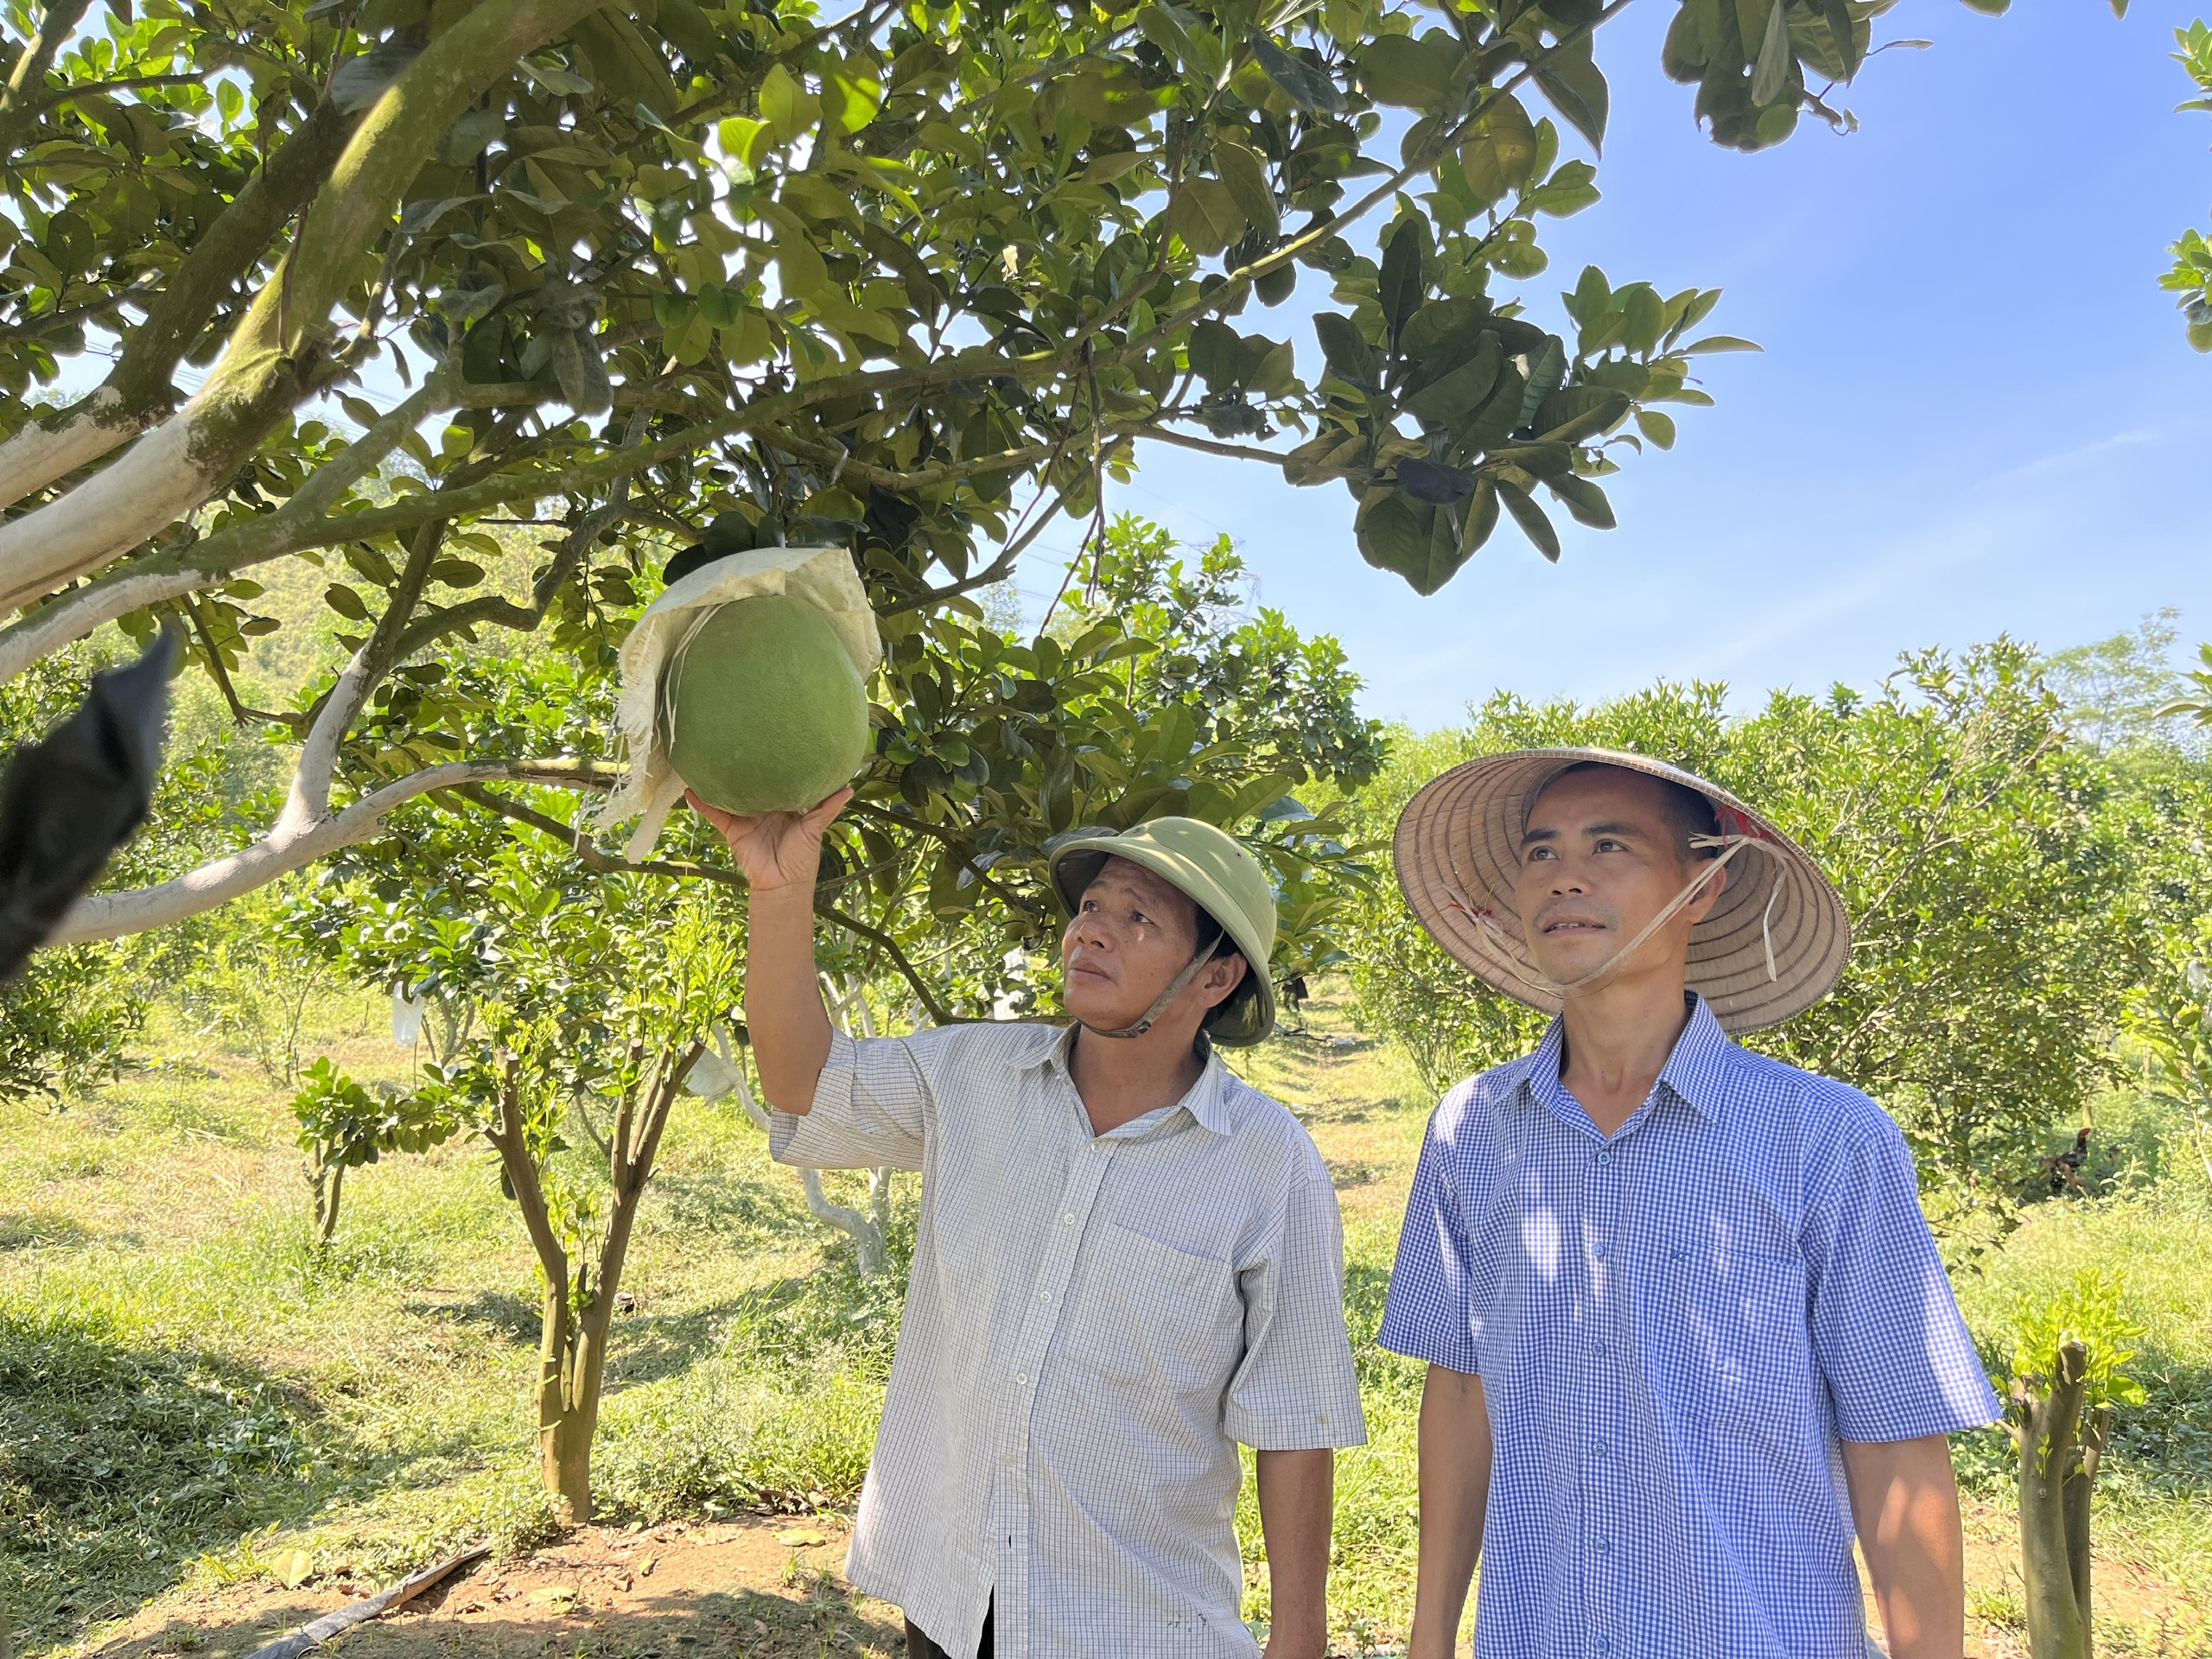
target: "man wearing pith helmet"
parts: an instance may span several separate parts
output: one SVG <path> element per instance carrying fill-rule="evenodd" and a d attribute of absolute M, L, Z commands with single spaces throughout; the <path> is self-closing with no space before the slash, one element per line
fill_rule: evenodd
<path fill-rule="evenodd" d="M 1476 1653 L 1489 1659 L 1862 1659 L 1868 1648 L 1853 1539 L 1863 1548 L 1890 1651 L 1897 1659 L 1957 1659 L 1963 1649 L 1962 1531 L 1947 1434 L 1994 1421 L 1997 1410 L 1918 1206 L 1912 1162 L 1892 1120 L 1853 1088 L 1746 1052 L 1729 1039 L 1802 1011 L 1833 985 L 1849 948 L 1841 901 L 1808 856 L 1739 800 L 1702 779 L 1638 756 L 1588 749 L 1491 755 L 1437 778 L 1410 802 L 1395 833 L 1396 868 L 1413 912 L 1447 952 L 1499 990 L 1557 1015 L 1536 1051 L 1452 1090 L 1433 1116 L 1414 1184 L 1379 1342 L 1429 1364 L 1419 1427 L 1420 1556 L 1412 1659 L 1449 1659 L 1478 1554 Z"/>
<path fill-rule="evenodd" d="M 891 1166 L 922 1171 L 921 1211 L 904 1321 L 847 1571 L 856 1586 L 905 1610 L 912 1659 L 982 1655 L 1251 1659 L 1261 1649 L 1241 1619 L 1242 1565 L 1232 1520 L 1242 1477 L 1238 1443 L 1254 1447 L 1273 1594 L 1270 1659 L 1318 1659 L 1324 1654 L 1334 1448 L 1365 1439 L 1342 1306 L 1341 1223 L 1328 1171 L 1295 1118 L 1224 1069 L 1214 1048 L 1258 1042 L 1272 1027 L 1275 896 L 1253 854 L 1213 826 L 1180 817 L 1061 838 L 1050 855 L 1051 880 L 1070 918 L 1062 942 L 1068 1025 L 980 1022 L 856 1043 L 832 1028 L 817 988 L 811 909 L 821 836 L 849 791 L 807 813 L 738 818 L 700 806 L 728 838 L 753 888 L 745 1006 L 780 1162 L 827 1167 Z"/>

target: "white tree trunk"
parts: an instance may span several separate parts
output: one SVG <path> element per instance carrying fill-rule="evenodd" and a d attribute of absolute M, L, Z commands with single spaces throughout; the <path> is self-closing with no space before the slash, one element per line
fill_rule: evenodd
<path fill-rule="evenodd" d="M 196 591 L 218 579 L 198 570 L 143 573 L 96 589 L 86 589 L 41 609 L 0 635 L 0 683 L 4 683 L 41 660 L 96 631 L 100 626 L 148 606 Z"/>
<path fill-rule="evenodd" d="M 194 428 L 200 408 L 196 398 L 170 419 L 143 435 L 122 457 L 66 494 L 0 527 L 0 612 L 29 604 L 143 543 L 208 499 L 222 481 L 193 458 Z"/>
<path fill-rule="evenodd" d="M 121 401 L 121 394 L 105 385 L 83 400 L 60 424 L 49 430 L 35 417 L 0 444 L 0 508 L 13 505 L 131 440 L 143 429 L 138 421 L 105 421 L 100 417 Z"/>
<path fill-rule="evenodd" d="M 610 781 L 556 762 L 486 761 L 454 763 L 429 768 L 395 781 L 332 815 L 308 821 L 283 820 L 251 846 L 152 887 L 81 899 L 65 917 L 49 942 L 65 944 L 124 936 L 198 914 L 378 832 L 385 816 L 400 804 L 432 791 L 472 782 L 516 780 L 570 787 L 604 788 Z"/>
<path fill-rule="evenodd" d="M 879 1184 L 887 1192 L 889 1171 L 870 1171 L 872 1207 L 879 1211 L 876 1217 L 835 1203 L 828 1198 L 818 1170 L 806 1167 L 800 1172 L 809 1210 L 818 1220 L 845 1231 L 855 1242 L 858 1266 L 863 1277 L 874 1278 L 884 1269 L 886 1254 L 886 1229 L 881 1221 L 887 1206 L 887 1198 L 879 1203 L 876 1198 Z M 766 1132 L 771 1128 L 771 1116 L 757 1102 L 741 1071 L 734 1082 L 734 1092 L 748 1119 Z"/>

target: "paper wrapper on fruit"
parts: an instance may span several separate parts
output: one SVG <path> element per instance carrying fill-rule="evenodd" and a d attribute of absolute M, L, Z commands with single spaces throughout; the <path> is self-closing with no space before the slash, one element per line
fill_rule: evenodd
<path fill-rule="evenodd" d="M 848 549 L 831 547 L 766 547 L 734 553 L 694 569 L 668 587 L 644 612 L 620 652 L 620 690 L 615 721 L 627 765 L 622 781 L 601 808 L 597 822 L 606 827 L 633 815 L 642 815 L 625 849 L 630 859 L 644 857 L 653 846 L 667 817 L 688 787 L 670 758 L 659 704 L 665 667 L 692 632 L 721 607 L 750 597 L 776 594 L 811 603 L 825 614 L 864 682 L 882 658 L 877 623 Z"/>

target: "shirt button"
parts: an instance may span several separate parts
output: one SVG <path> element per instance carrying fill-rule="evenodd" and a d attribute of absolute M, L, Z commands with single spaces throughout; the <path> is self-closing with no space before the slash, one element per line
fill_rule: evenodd
<path fill-rule="evenodd" d="M 1073 1212 L 1064 1213 L 1063 1220 L 1064 1224 L 1070 1225 L 1075 1224 L 1077 1218 Z"/>
<path fill-rule="evenodd" d="M 1609 1554 L 1611 1547 L 1609 1539 L 1600 1538 L 1594 1541 L 1593 1548 L 1596 1554 L 1602 1556 Z"/>
<path fill-rule="evenodd" d="M 1593 1639 L 1593 1649 L 1599 1654 L 1608 1653 L 1611 1645 L 1609 1637 L 1600 1634 Z"/>
<path fill-rule="evenodd" d="M 1599 1439 L 1592 1444 L 1592 1455 L 1599 1459 L 1605 1459 L 1609 1454 L 1608 1443 Z"/>
<path fill-rule="evenodd" d="M 1592 1253 L 1596 1260 L 1603 1261 L 1608 1259 L 1609 1254 L 1609 1247 L 1602 1243 L 1595 1246 Z"/>
<path fill-rule="evenodd" d="M 1594 1352 L 1600 1357 L 1607 1355 L 1610 1351 L 1609 1346 L 1603 1339 L 1594 1340 L 1592 1345 Z"/>
<path fill-rule="evenodd" d="M 1039 1303 L 1049 1303 L 1052 1299 L 1052 1293 L 1048 1290 L 1044 1290 L 1039 1293 Z"/>
<path fill-rule="evenodd" d="M 1014 1379 L 1017 1385 L 1026 1386 L 1029 1380 L 1027 1373 L 1018 1373 Z"/>

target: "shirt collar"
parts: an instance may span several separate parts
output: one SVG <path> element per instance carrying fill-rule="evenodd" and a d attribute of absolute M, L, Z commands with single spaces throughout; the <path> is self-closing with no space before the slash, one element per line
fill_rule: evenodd
<path fill-rule="evenodd" d="M 1197 1124 L 1211 1132 L 1225 1135 L 1230 1133 L 1230 1116 L 1227 1095 L 1227 1071 L 1209 1038 L 1201 1031 L 1197 1039 L 1197 1048 L 1205 1063 L 1200 1077 L 1175 1106 L 1188 1110 Z M 1069 1062 L 1079 1026 L 1071 1021 L 1018 1069 L 1025 1071 L 1048 1065 L 1072 1087 Z"/>
<path fill-rule="evenodd" d="M 1721 1082 L 1737 1052 L 1702 995 L 1694 991 L 1685 993 L 1690 1015 L 1656 1081 L 1707 1121 L 1719 1121 L 1725 1098 Z M 1563 1084 L 1561 1071 L 1565 1038 L 1563 1016 L 1555 1016 L 1529 1060 L 1527 1078 L 1537 1102 L 1568 1121 L 1581 1113 Z"/>

